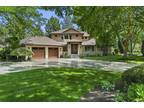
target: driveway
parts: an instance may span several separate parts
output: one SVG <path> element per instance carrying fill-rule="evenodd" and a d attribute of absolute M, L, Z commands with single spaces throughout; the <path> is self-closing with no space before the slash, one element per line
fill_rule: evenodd
<path fill-rule="evenodd" d="M 54 60 L 39 60 L 24 62 L 0 62 L 0 74 L 15 72 L 19 72 L 20 71 L 34 69 L 38 68 L 51 67 L 73 67 L 78 68 L 76 67 L 84 68 L 88 67 L 100 69 L 106 70 L 119 71 L 123 71 L 128 69 L 129 68 L 136 66 L 136 64 L 130 64 L 122 62 L 112 62 L 96 60 L 79 59 L 54 59 L 56 60 L 52 59 Z"/>

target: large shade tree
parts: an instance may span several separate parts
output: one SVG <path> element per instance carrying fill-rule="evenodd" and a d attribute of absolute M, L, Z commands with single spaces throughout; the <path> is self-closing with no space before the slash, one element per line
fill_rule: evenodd
<path fill-rule="evenodd" d="M 104 55 L 107 53 L 106 50 L 106 46 L 108 46 L 116 42 L 116 38 L 118 40 L 122 47 L 124 56 L 126 57 L 128 52 L 132 53 L 136 43 L 138 40 L 140 33 L 143 32 L 143 22 L 144 13 L 143 15 L 144 10 L 143 7 L 75 7 L 74 9 L 74 13 L 76 17 L 77 15 L 77 22 L 81 27 L 84 30 L 88 31 L 93 36 L 97 39 L 98 42 L 100 42 L 103 49 Z"/>

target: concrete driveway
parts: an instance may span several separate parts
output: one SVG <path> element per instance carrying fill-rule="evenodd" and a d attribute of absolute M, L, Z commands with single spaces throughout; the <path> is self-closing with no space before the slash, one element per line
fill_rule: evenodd
<path fill-rule="evenodd" d="M 79 68 L 77 67 L 84 68 L 89 67 L 94 68 L 106 70 L 119 71 L 123 71 L 128 69 L 129 68 L 136 66 L 136 64 L 130 64 L 122 62 L 112 62 L 96 60 L 80 59 L 54 59 L 52 60 L 39 60 L 24 62 L 0 62 L 0 74 L 15 72 L 19 72 L 20 71 L 34 69 L 38 68 L 51 67 L 72 67 Z"/>

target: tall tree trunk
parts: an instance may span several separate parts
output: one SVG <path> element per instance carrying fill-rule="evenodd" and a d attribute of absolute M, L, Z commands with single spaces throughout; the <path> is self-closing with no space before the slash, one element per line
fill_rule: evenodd
<path fill-rule="evenodd" d="M 125 47 L 123 42 L 120 37 L 118 33 L 117 32 L 117 36 L 120 43 L 122 47 L 123 51 L 123 55 L 126 59 L 127 57 L 127 49 Z"/>
<path fill-rule="evenodd" d="M 132 38 L 130 41 L 130 54 L 133 55 L 133 47 Z"/>
<path fill-rule="evenodd" d="M 144 40 L 142 40 L 141 51 L 141 52 L 144 57 Z"/>

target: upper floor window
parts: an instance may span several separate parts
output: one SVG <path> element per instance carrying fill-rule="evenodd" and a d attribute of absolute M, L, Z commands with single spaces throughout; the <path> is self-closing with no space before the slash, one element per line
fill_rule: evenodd
<path fill-rule="evenodd" d="M 68 35 L 66 33 L 65 38 L 66 39 L 68 39 Z"/>
<path fill-rule="evenodd" d="M 69 35 L 69 38 L 72 39 L 72 35 Z"/>

